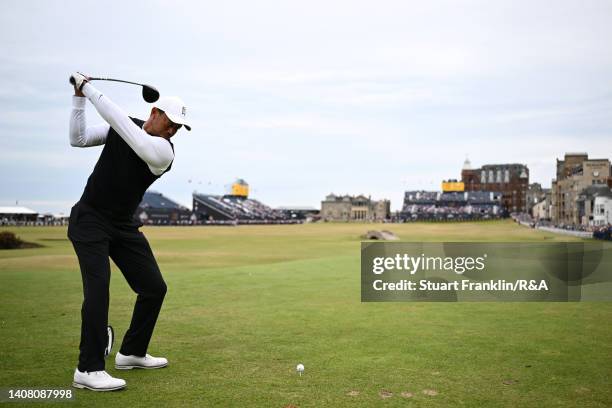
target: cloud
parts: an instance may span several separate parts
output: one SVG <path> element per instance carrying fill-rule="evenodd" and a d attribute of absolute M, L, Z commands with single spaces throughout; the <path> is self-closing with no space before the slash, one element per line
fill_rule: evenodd
<path fill-rule="evenodd" d="M 8 2 L 0 16 L 0 112 L 3 197 L 10 201 L 37 191 L 39 202 L 71 201 L 78 193 L 100 150 L 72 150 L 66 145 L 71 93 L 66 77 L 75 70 L 151 83 L 167 95 L 179 95 L 187 102 L 195 131 L 176 135 L 175 144 L 177 156 L 172 171 L 155 184 L 156 189 L 188 204 L 193 186 L 186 179 L 210 180 L 221 186 L 240 176 L 249 180 L 264 202 L 315 205 L 330 191 L 388 195 L 399 208 L 404 189 L 438 189 L 442 178 L 457 178 L 466 153 L 474 163 L 521 162 L 530 165 L 532 180 L 548 185 L 555 172 L 554 160 L 568 150 L 586 151 L 595 156 L 610 157 L 609 139 L 612 132 L 612 56 L 607 39 L 612 37 L 612 3 L 605 1 L 582 2 L 562 0 L 555 3 L 519 1 L 441 0 L 432 2 L 388 1 L 281 2 L 264 0 L 258 2 L 232 1 L 216 3 L 182 2 L 180 7 L 165 1 L 112 2 L 103 9 L 94 1 L 68 1 L 59 13 L 56 4 L 41 2 Z M 96 85 L 128 112 L 145 119 L 150 109 L 135 87 L 100 82 Z M 101 29 L 91 29 L 90 24 L 73 24 L 85 15 L 94 16 Z M 99 123 L 96 112 L 88 109 L 89 123 Z"/>

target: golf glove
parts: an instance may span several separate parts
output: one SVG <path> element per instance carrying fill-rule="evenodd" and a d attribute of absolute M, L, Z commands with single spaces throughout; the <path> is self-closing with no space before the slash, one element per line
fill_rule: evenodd
<path fill-rule="evenodd" d="M 85 82 L 87 82 L 88 78 L 84 75 L 78 72 L 76 72 L 71 75 L 71 80 L 70 82 L 74 84 L 78 90 L 82 90 L 82 88 Z"/>

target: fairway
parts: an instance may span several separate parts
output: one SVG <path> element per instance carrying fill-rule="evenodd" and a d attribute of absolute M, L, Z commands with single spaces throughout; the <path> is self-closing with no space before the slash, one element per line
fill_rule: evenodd
<path fill-rule="evenodd" d="M 355 224 L 322 224 L 221 227 L 144 227 L 169 289 L 149 350 L 150 354 L 168 357 L 169 367 L 159 370 L 115 371 L 113 358 L 107 360 L 107 372 L 128 382 L 127 390 L 99 394 L 75 389 L 76 400 L 68 406 L 102 406 L 339 407 L 398 406 L 535 407 L 612 407 L 612 303 L 360 303 L 360 237 L 369 229 L 388 229 L 405 241 L 569 241 L 573 238 L 527 229 L 507 220 L 475 223 Z M 0 387 L 69 387 L 77 363 L 82 289 L 77 260 L 63 227 L 8 228 L 24 240 L 41 244 L 43 248 L 0 251 Z M 113 266 L 109 319 L 120 341 L 128 325 L 135 296 L 117 268 Z M 305 365 L 304 375 L 299 377 L 294 369 L 299 362 Z"/>

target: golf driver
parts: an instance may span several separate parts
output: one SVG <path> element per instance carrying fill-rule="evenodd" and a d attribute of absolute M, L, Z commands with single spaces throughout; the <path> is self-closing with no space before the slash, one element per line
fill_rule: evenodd
<path fill-rule="evenodd" d="M 142 86 L 142 94 L 143 98 L 146 102 L 151 103 L 156 102 L 159 98 L 160 95 L 158 90 L 154 87 L 150 85 L 142 84 L 134 82 L 123 80 L 110 78 L 94 77 L 90 77 L 89 81 L 99 80 L 108 81 L 119 82 L 137 85 Z M 75 79 L 71 76 L 69 80 L 71 84 L 75 84 Z"/>

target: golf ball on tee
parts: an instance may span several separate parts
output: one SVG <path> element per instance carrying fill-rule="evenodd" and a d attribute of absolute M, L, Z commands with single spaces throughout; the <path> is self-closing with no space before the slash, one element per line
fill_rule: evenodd
<path fill-rule="evenodd" d="M 304 365 L 300 363 L 301 364 L 298 364 L 296 368 L 297 372 L 301 373 L 304 372 Z"/>

